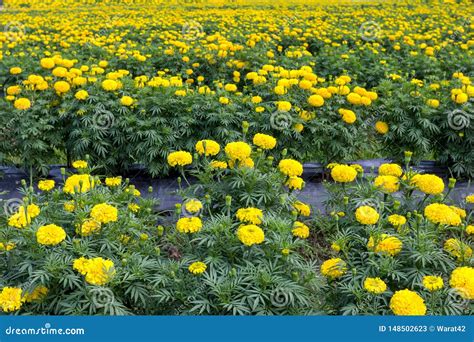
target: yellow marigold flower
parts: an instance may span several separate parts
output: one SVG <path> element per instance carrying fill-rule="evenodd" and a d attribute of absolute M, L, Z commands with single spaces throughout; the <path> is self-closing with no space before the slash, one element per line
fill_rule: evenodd
<path fill-rule="evenodd" d="M 377 243 L 375 245 L 375 239 L 371 236 L 368 241 L 367 248 L 372 251 L 378 253 L 387 254 L 391 256 L 397 255 L 401 250 L 403 245 L 401 241 L 396 237 L 385 234 L 383 234 L 377 239 Z"/>
<path fill-rule="evenodd" d="M 473 194 L 466 196 L 466 202 L 471 204 L 474 203 L 474 194 Z"/>
<path fill-rule="evenodd" d="M 40 244 L 44 245 L 53 246 L 58 244 L 62 242 L 66 237 L 66 233 L 63 228 L 53 224 L 43 226 L 39 227 L 36 233 L 37 241 Z"/>
<path fill-rule="evenodd" d="M 320 95 L 316 94 L 312 94 L 308 99 L 308 104 L 314 107 L 320 107 L 324 105 L 324 98 Z"/>
<path fill-rule="evenodd" d="M 277 86 L 272 90 L 278 95 L 282 95 L 286 94 L 286 88 L 282 86 Z"/>
<path fill-rule="evenodd" d="M 119 89 L 119 84 L 117 81 L 108 79 L 102 82 L 102 88 L 107 91 L 114 91 L 118 89 Z"/>
<path fill-rule="evenodd" d="M 466 232 L 469 236 L 470 235 L 474 234 L 474 225 L 467 225 L 466 228 Z"/>
<path fill-rule="evenodd" d="M 338 165 L 333 166 L 331 170 L 331 176 L 335 182 L 346 183 L 354 181 L 357 176 L 357 172 L 353 167 L 346 165 L 340 164 L 336 164 Z"/>
<path fill-rule="evenodd" d="M 134 203 L 131 203 L 128 205 L 128 209 L 134 213 L 136 213 L 140 210 L 140 206 L 138 204 Z"/>
<path fill-rule="evenodd" d="M 55 181 L 53 180 L 42 180 L 38 182 L 38 188 L 39 190 L 47 192 L 53 189 L 55 185 Z"/>
<path fill-rule="evenodd" d="M 230 100 L 226 97 L 219 97 L 219 102 L 222 104 L 226 105 L 230 103 Z"/>
<path fill-rule="evenodd" d="M 439 100 L 435 99 L 428 99 L 427 101 L 427 105 L 433 108 L 438 108 L 440 103 L 439 104 Z"/>
<path fill-rule="evenodd" d="M 452 274 L 451 274 L 449 283 L 452 288 L 455 289 L 462 298 L 470 300 L 474 300 L 474 267 L 463 266 L 465 267 L 459 267 L 453 270 Z"/>
<path fill-rule="evenodd" d="M 226 84 L 224 87 L 225 90 L 229 92 L 236 92 L 237 90 L 237 86 L 234 84 Z"/>
<path fill-rule="evenodd" d="M 347 95 L 347 99 L 349 103 L 356 105 L 360 105 L 362 100 L 361 96 L 359 94 L 355 93 L 350 93 Z"/>
<path fill-rule="evenodd" d="M 95 183 L 92 177 L 88 174 L 83 174 L 79 175 L 75 174 L 67 178 L 63 187 L 63 192 L 70 194 L 74 194 L 78 192 L 84 193 L 95 187 Z"/>
<path fill-rule="evenodd" d="M 252 207 L 248 207 L 246 208 L 241 208 L 237 210 L 236 215 L 237 218 L 240 222 L 249 223 L 256 225 L 261 224 L 263 219 L 263 213 L 260 209 Z"/>
<path fill-rule="evenodd" d="M 347 265 L 342 259 L 338 258 L 332 258 L 323 262 L 320 269 L 323 276 L 324 276 L 328 278 L 335 279 L 340 277 L 346 273 L 347 269 Z"/>
<path fill-rule="evenodd" d="M 279 162 L 278 168 L 279 167 L 280 172 L 289 177 L 300 176 L 302 175 L 303 171 L 303 165 L 299 162 L 295 160 L 291 159 L 284 159 Z"/>
<path fill-rule="evenodd" d="M 21 110 L 26 110 L 30 108 L 31 107 L 31 103 L 29 99 L 25 98 L 17 98 L 19 99 L 15 100 L 14 105 L 15 108 Z"/>
<path fill-rule="evenodd" d="M 222 161 L 214 160 L 210 162 L 210 164 L 211 168 L 216 169 L 226 169 L 227 167 L 227 163 L 224 161 Z"/>
<path fill-rule="evenodd" d="M 23 70 L 19 67 L 14 67 L 10 68 L 10 74 L 15 75 L 20 74 L 22 71 Z"/>
<path fill-rule="evenodd" d="M 341 116 L 343 121 L 349 124 L 351 124 L 355 122 L 357 118 L 355 113 L 351 110 L 341 108 L 341 109 L 338 110 L 338 112 Z"/>
<path fill-rule="evenodd" d="M 302 239 L 305 239 L 309 237 L 310 231 L 309 227 L 303 223 L 298 221 L 296 221 L 293 226 L 292 233 L 293 235 Z"/>
<path fill-rule="evenodd" d="M 377 277 L 375 278 L 371 278 L 369 277 L 364 280 L 364 289 L 371 293 L 376 294 L 380 294 L 386 291 L 387 287 L 386 283 L 384 281 Z"/>
<path fill-rule="evenodd" d="M 293 203 L 293 206 L 297 211 L 300 215 L 308 217 L 306 216 L 308 216 L 312 213 L 311 212 L 310 206 L 300 201 L 295 201 L 297 202 Z"/>
<path fill-rule="evenodd" d="M 356 219 L 359 223 L 367 225 L 372 225 L 377 223 L 379 219 L 379 215 L 377 211 L 373 208 L 369 206 L 361 206 L 356 209 L 355 214 Z"/>
<path fill-rule="evenodd" d="M 200 218 L 198 217 L 183 217 L 185 218 L 180 218 L 177 222 L 176 226 L 177 230 L 181 233 L 195 233 L 200 231 L 202 227 L 202 222 Z"/>
<path fill-rule="evenodd" d="M 433 292 L 443 288 L 444 284 L 444 282 L 442 278 L 438 276 L 424 276 L 422 281 L 423 285 L 428 291 Z"/>
<path fill-rule="evenodd" d="M 283 112 L 287 112 L 291 110 L 292 106 L 290 102 L 286 101 L 278 101 L 277 103 L 277 107 L 278 111 Z"/>
<path fill-rule="evenodd" d="M 259 244 L 263 242 L 265 237 L 264 232 L 261 228 L 253 224 L 249 224 L 251 225 L 242 225 L 238 228 L 237 232 L 237 236 L 240 241 L 247 246 L 251 246 L 255 244 Z"/>
<path fill-rule="evenodd" d="M 264 134 L 260 133 L 257 133 L 253 138 L 253 144 L 261 148 L 266 150 L 270 150 L 274 148 L 276 146 L 276 142 L 277 142 L 275 138 L 269 135 Z"/>
<path fill-rule="evenodd" d="M 110 260 L 99 257 L 88 259 L 82 257 L 75 260 L 73 264 L 73 268 L 83 275 L 85 276 L 86 282 L 93 285 L 102 286 L 109 282 L 115 274 L 114 263 Z"/>
<path fill-rule="evenodd" d="M 77 100 L 86 100 L 89 96 L 88 92 L 85 90 L 80 90 L 76 92 L 75 95 L 74 95 Z"/>
<path fill-rule="evenodd" d="M 106 224 L 110 222 L 116 222 L 118 218 L 118 209 L 113 206 L 106 203 L 96 204 L 91 210 L 90 214 L 91 218 L 103 224 Z"/>
<path fill-rule="evenodd" d="M 220 146 L 216 141 L 212 140 L 201 140 L 196 143 L 195 148 L 197 152 L 201 155 L 205 154 L 207 156 L 213 156 L 217 155 L 220 151 Z"/>
<path fill-rule="evenodd" d="M 9 251 L 13 250 L 16 246 L 16 244 L 12 242 L 4 243 L 0 242 L 0 251 Z"/>
<path fill-rule="evenodd" d="M 385 163 L 387 164 L 381 164 L 378 169 L 378 171 L 379 175 L 386 176 L 390 176 L 399 177 L 402 175 L 403 171 L 400 165 L 396 164 L 391 164 Z"/>
<path fill-rule="evenodd" d="M 119 177 L 107 177 L 105 180 L 105 182 L 106 186 L 111 187 L 115 187 L 120 186 L 122 181 L 122 177 L 118 176 Z"/>
<path fill-rule="evenodd" d="M 422 297 L 415 292 L 407 289 L 403 289 L 405 290 L 396 291 L 392 297 L 390 301 L 390 307 L 392 311 L 395 315 L 400 315 L 404 316 L 409 315 L 426 315 L 426 306 Z"/>
<path fill-rule="evenodd" d="M 376 132 L 383 135 L 389 132 L 389 127 L 387 123 L 382 121 L 377 121 L 375 124 L 375 128 Z"/>
<path fill-rule="evenodd" d="M 262 98 L 259 96 L 254 96 L 251 98 L 251 102 L 255 104 L 258 104 L 262 102 Z"/>
<path fill-rule="evenodd" d="M 79 272 L 80 274 L 85 275 L 87 272 L 87 265 L 89 261 L 89 260 L 83 257 L 81 257 L 79 258 L 74 260 L 73 265 L 73 269 Z"/>
<path fill-rule="evenodd" d="M 7 95 L 17 95 L 21 93 L 21 87 L 19 86 L 9 86 L 7 89 Z"/>
<path fill-rule="evenodd" d="M 41 300 L 42 299 L 47 295 L 49 291 L 47 287 L 41 285 L 36 287 L 31 292 L 27 292 L 23 295 L 22 300 L 23 302 L 27 302 L 29 303 Z"/>
<path fill-rule="evenodd" d="M 63 206 L 65 211 L 73 213 L 75 209 L 75 202 L 73 201 L 68 201 L 66 202 L 65 202 Z"/>
<path fill-rule="evenodd" d="M 288 188 L 293 190 L 294 189 L 301 190 L 304 186 L 304 181 L 301 177 L 293 176 L 294 177 L 289 177 L 285 184 Z"/>
<path fill-rule="evenodd" d="M 391 193 L 395 192 L 399 190 L 399 180 L 397 177 L 393 176 L 380 176 L 380 175 L 375 178 L 374 183 L 375 186 L 381 188 L 383 192 Z"/>
<path fill-rule="evenodd" d="M 224 149 L 227 156 L 232 160 L 237 160 L 241 161 L 245 160 L 249 158 L 251 154 L 251 147 L 247 143 L 240 141 L 236 141 L 238 142 L 232 142 L 227 144 Z"/>
<path fill-rule="evenodd" d="M 99 231 L 101 227 L 101 223 L 97 221 L 94 219 L 87 219 L 80 225 L 80 229 L 79 233 L 83 236 L 89 236 L 94 233 Z"/>
<path fill-rule="evenodd" d="M 51 69 L 55 67 L 55 62 L 53 58 L 43 58 L 40 60 L 40 64 L 42 68 L 47 69 Z"/>
<path fill-rule="evenodd" d="M 121 96 L 120 103 L 125 106 L 130 106 L 134 103 L 134 99 L 132 97 L 128 96 L 123 96 L 122 98 Z"/>
<path fill-rule="evenodd" d="M 4 287 L 0 293 L 0 306 L 3 312 L 12 312 L 20 309 L 22 305 L 22 289 L 20 288 L 8 287 Z"/>
<path fill-rule="evenodd" d="M 293 125 L 293 128 L 296 132 L 301 133 L 303 131 L 304 127 L 304 125 L 300 123 L 297 123 Z"/>
<path fill-rule="evenodd" d="M 192 157 L 191 153 L 184 151 L 176 151 L 178 152 L 173 152 L 168 155 L 167 160 L 169 165 L 173 167 L 178 166 L 184 166 L 188 165 L 192 163 Z"/>
<path fill-rule="evenodd" d="M 31 205 L 28 205 L 25 213 L 25 206 L 21 206 L 16 213 L 9 217 L 8 224 L 10 226 L 17 228 L 23 228 L 30 224 L 32 219 L 36 217 L 40 214 L 40 209 L 37 205 L 33 204 L 29 204 Z"/>
<path fill-rule="evenodd" d="M 447 205 L 438 203 L 433 203 L 424 208 L 424 213 L 425 217 L 431 222 L 437 224 L 449 225 L 454 226 L 459 226 L 461 223 L 461 217 Z"/>
<path fill-rule="evenodd" d="M 72 166 L 77 169 L 84 169 L 88 167 L 88 163 L 86 161 L 82 160 L 77 160 L 72 163 Z"/>
<path fill-rule="evenodd" d="M 441 194 L 444 190 L 445 186 L 443 180 L 439 177 L 435 175 L 427 174 L 423 174 L 421 175 L 417 175 L 417 177 L 413 179 L 415 184 L 419 190 L 426 194 L 432 195 L 436 195 Z"/>
<path fill-rule="evenodd" d="M 468 260 L 469 260 L 472 255 L 472 250 L 470 246 L 455 238 L 451 238 L 444 242 L 444 250 L 448 252 L 451 256 L 456 257 L 459 261 Z"/>
<path fill-rule="evenodd" d="M 187 201 L 186 201 L 184 205 L 186 211 L 193 214 L 198 213 L 201 209 L 202 211 L 203 206 L 201 201 L 195 199 L 191 199 Z"/>
<path fill-rule="evenodd" d="M 331 249 L 337 253 L 341 250 L 341 248 L 340 244 L 339 244 L 336 242 L 335 242 L 331 244 Z"/>
<path fill-rule="evenodd" d="M 63 93 L 67 93 L 70 89 L 70 85 L 68 82 L 64 81 L 56 81 L 54 85 L 54 90 L 55 88 L 56 92 L 63 94 Z"/>
<path fill-rule="evenodd" d="M 388 222 L 393 226 L 397 228 L 405 224 L 406 224 L 407 221 L 405 217 L 401 215 L 395 214 L 388 216 Z"/>
<path fill-rule="evenodd" d="M 199 262 L 193 262 L 188 268 L 189 272 L 190 272 L 193 274 L 197 275 L 201 274 L 205 272 L 207 268 L 207 266 L 205 263 L 201 262 L 197 261 Z"/>

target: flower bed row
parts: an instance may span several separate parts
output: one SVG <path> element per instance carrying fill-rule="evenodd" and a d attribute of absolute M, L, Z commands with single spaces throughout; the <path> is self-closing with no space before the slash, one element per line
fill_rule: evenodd
<path fill-rule="evenodd" d="M 450 196 L 456 180 L 451 179 L 447 188 L 441 178 L 431 174 L 419 174 L 410 167 L 411 153 L 406 154 L 404 168 L 397 164 L 381 164 L 377 176 L 364 173 L 360 165 L 330 164 L 332 182 L 324 182 L 330 195 L 325 204 L 330 215 L 322 215 L 295 197 L 295 191 L 304 187 L 302 164 L 289 156 L 287 151 L 276 151 L 276 138 L 256 133 L 251 143 L 241 140 L 226 144 L 223 148 L 216 141 L 206 140 L 195 143 L 195 156 L 187 151 L 176 151 L 167 156 L 167 163 L 180 172 L 178 193 L 183 200 L 176 205 L 171 223 L 152 210 L 157 202 L 152 198 L 145 198 L 134 186 L 118 177 L 100 177 L 91 175 L 92 170 L 86 161 L 73 162 L 78 173 L 65 175 L 61 187 L 51 180 L 39 181 L 39 194 L 25 184 L 23 204 L 12 214 L 1 217 L 0 236 L 1 248 L 0 307 L 5 313 L 64 314 L 384 314 L 409 315 L 440 314 L 472 314 L 471 302 L 474 298 L 474 269 L 472 265 L 473 195 L 466 196 L 461 203 L 453 203 Z M 197 179 L 196 183 L 186 184 L 189 177 Z"/>

